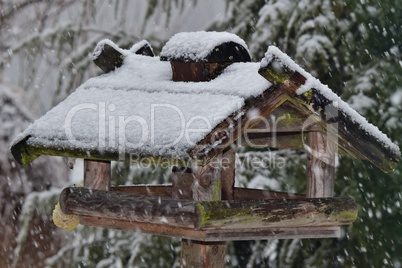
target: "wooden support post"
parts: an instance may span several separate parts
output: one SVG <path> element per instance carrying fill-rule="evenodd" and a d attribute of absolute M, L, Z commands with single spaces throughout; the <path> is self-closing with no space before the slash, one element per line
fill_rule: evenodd
<path fill-rule="evenodd" d="M 205 242 L 189 240 L 182 240 L 182 267 L 190 267 L 199 268 L 197 267 L 207 268 L 224 267 L 225 246 L 225 242 Z"/>
<path fill-rule="evenodd" d="M 327 132 L 317 132 L 308 132 L 307 137 L 307 141 L 308 145 L 307 152 L 308 157 L 307 161 L 307 186 L 306 197 L 309 198 L 332 197 L 334 193 L 335 158 L 335 152 L 336 144 L 327 136 Z"/>
<path fill-rule="evenodd" d="M 222 186 L 221 181 L 221 172 L 222 170 L 221 165 L 222 159 L 222 155 L 218 155 L 207 164 L 204 166 L 199 166 L 196 168 L 194 176 L 195 176 L 192 191 L 193 189 L 193 199 L 196 201 L 217 201 L 221 200 L 221 190 Z"/>
<path fill-rule="evenodd" d="M 92 189 L 103 190 L 109 190 L 111 181 L 111 166 L 110 161 L 104 161 L 92 160 L 84 159 L 84 187 Z"/>
<path fill-rule="evenodd" d="M 222 162 L 221 173 L 221 183 L 222 187 L 221 198 L 223 200 L 234 200 L 234 194 L 235 172 L 235 167 L 236 149 L 234 148 L 230 148 L 229 150 L 223 153 L 221 164 Z"/>
<path fill-rule="evenodd" d="M 204 242 L 189 240 L 182 240 L 181 267 L 201 267 L 205 268 L 214 267 L 224 267 L 224 262 L 226 242 Z M 196 201 L 219 201 L 222 197 L 222 184 L 221 180 L 222 172 L 222 155 L 220 154 L 204 166 L 198 166 L 194 174 L 194 181 L 192 189 L 193 195 L 193 199 Z"/>
<path fill-rule="evenodd" d="M 172 197 L 176 199 L 187 199 L 191 200 L 193 195 L 192 191 L 192 187 L 194 179 L 193 174 L 191 168 L 187 168 L 179 167 L 174 166 L 172 169 Z"/>
<path fill-rule="evenodd" d="M 225 247 L 222 247 L 222 242 L 210 242 L 210 243 L 185 239 L 182 239 L 181 248 L 181 267 L 222 267 L 223 260 L 219 259 L 224 255 Z M 193 190 L 195 177 L 191 169 L 185 168 L 173 167 L 172 172 L 172 197 L 180 199 L 193 199 Z M 201 180 L 202 185 L 206 185 L 210 177 L 206 177 Z M 199 181 L 196 183 L 202 188 Z M 200 192 L 204 192 L 203 189 L 197 191 Z"/>

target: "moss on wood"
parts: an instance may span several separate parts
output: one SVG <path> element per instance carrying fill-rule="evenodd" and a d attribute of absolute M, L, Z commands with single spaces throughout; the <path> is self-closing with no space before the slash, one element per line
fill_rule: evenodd
<path fill-rule="evenodd" d="M 200 229 L 219 228 L 244 228 L 245 225 L 249 228 L 272 227 L 292 227 L 315 226 L 333 226 L 349 224 L 356 220 L 357 216 L 357 206 L 351 198 L 323 198 L 319 199 L 304 199 L 282 200 L 271 200 L 259 201 L 255 200 L 247 201 L 221 201 L 197 203 L 196 208 L 196 212 L 199 221 L 195 223 L 196 228 Z"/>
<path fill-rule="evenodd" d="M 11 152 L 18 163 L 24 166 L 32 162 L 33 160 L 42 155 L 57 156 L 95 160 L 114 161 L 125 161 L 135 163 L 142 161 L 146 161 L 147 164 L 159 166 L 164 166 L 168 167 L 172 166 L 191 167 L 193 164 L 193 159 L 189 158 L 179 158 L 164 156 L 157 156 L 143 155 L 141 156 L 128 153 L 124 154 L 123 156 L 117 152 L 101 151 L 94 149 L 89 150 L 80 148 L 74 148 L 45 147 L 30 145 L 29 142 L 30 135 L 18 143 L 11 148 Z"/>
<path fill-rule="evenodd" d="M 281 83 L 283 83 L 291 78 L 294 73 L 295 72 L 291 70 L 278 61 L 275 57 L 266 67 L 262 68 L 260 68 L 258 72 L 261 75 L 270 82 L 274 84 Z"/>

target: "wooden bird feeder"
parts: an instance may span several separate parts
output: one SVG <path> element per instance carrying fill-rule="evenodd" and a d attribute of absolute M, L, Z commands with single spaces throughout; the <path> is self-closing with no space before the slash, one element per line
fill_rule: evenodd
<path fill-rule="evenodd" d="M 84 188 L 65 188 L 59 197 L 63 213 L 79 215 L 81 224 L 100 227 L 124 229 L 159 235 L 182 238 L 182 266 L 192 264 L 205 267 L 223 267 L 225 241 L 240 240 L 290 238 L 317 238 L 340 237 L 340 226 L 350 224 L 357 219 L 357 206 L 350 197 L 334 197 L 335 154 L 367 160 L 385 172 L 390 172 L 395 168 L 400 158 L 399 148 L 330 90 L 297 65 L 285 54 L 275 47 L 270 47 L 261 62 L 251 62 L 246 43 L 234 34 L 212 32 L 178 33 L 167 42 L 159 57 L 154 56 L 151 46 L 145 41 L 135 45 L 131 50 L 123 50 L 109 40 L 100 41 L 94 52 L 94 62 L 106 73 L 84 83 L 65 100 L 35 122 L 12 142 L 11 150 L 17 162 L 26 165 L 40 155 L 66 156 L 84 159 Z M 235 158 L 237 145 L 270 149 L 305 149 L 308 156 L 306 173 L 307 187 L 305 194 L 286 193 L 235 187 Z M 160 163 L 170 163 L 172 167 L 172 185 L 123 186 L 111 185 L 110 161 L 140 160 L 147 158 Z"/>

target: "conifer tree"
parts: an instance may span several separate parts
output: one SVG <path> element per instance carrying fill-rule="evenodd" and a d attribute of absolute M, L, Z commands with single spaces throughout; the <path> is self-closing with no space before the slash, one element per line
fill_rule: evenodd
<path fill-rule="evenodd" d="M 402 14 L 402 7 L 395 0 L 379 1 L 358 1 L 354 0 L 340 1 L 316 0 L 290 1 L 270 0 L 263 4 L 259 1 L 229 1 L 227 6 L 229 17 L 226 21 L 217 23 L 215 27 L 222 29 L 229 27 L 247 41 L 255 60 L 259 60 L 269 45 L 275 45 L 288 54 L 297 62 L 331 88 L 371 122 L 375 124 L 400 145 L 402 138 L 397 133 L 402 130 L 401 112 L 402 98 L 402 69 L 401 57 L 402 45 L 402 38 L 401 34 L 402 22 L 398 14 Z M 279 267 L 359 267 L 397 265 L 401 263 L 399 253 L 402 246 L 402 237 L 400 200 L 402 195 L 401 178 L 401 164 L 393 173 L 385 174 L 367 163 L 342 157 L 339 162 L 336 184 L 336 196 L 352 196 L 360 207 L 358 222 L 345 229 L 344 235 L 339 239 L 266 241 L 235 244 L 235 248 L 240 247 L 250 253 L 250 257 L 242 256 L 237 257 L 237 262 L 243 265 Z M 285 183 L 293 176 L 298 185 L 303 185 L 304 175 L 303 169 L 286 175 L 282 173 L 270 173 L 271 177 Z M 293 163 L 286 167 L 292 171 Z"/>

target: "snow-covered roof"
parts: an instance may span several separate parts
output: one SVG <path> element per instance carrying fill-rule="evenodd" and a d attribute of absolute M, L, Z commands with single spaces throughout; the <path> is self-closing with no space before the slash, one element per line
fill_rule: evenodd
<path fill-rule="evenodd" d="M 22 164 L 27 164 L 41 154 L 57 155 L 110 160 L 127 160 L 127 157 L 140 158 L 146 157 L 161 158 L 165 161 L 185 160 L 196 157 L 207 161 L 239 138 L 254 124 L 248 124 L 250 114 L 260 114 L 268 118 L 275 112 L 282 113 L 294 105 L 296 112 L 302 109 L 301 120 L 316 112 L 310 107 L 310 103 L 291 102 L 313 88 L 333 107 L 340 110 L 338 119 L 340 140 L 337 144 L 343 151 L 356 157 L 368 160 L 386 171 L 393 170 L 400 157 L 399 148 L 378 129 L 352 109 L 327 87 L 314 78 L 295 63 L 285 54 L 275 47 L 270 47 L 261 63 L 243 62 L 232 63 L 217 77 L 207 82 L 184 82 L 172 81 L 172 73 L 171 64 L 156 57 L 138 55 L 129 50 L 121 49 L 108 39 L 100 42 L 94 52 L 94 59 L 100 56 L 104 45 L 117 51 L 117 57 L 122 60 L 121 68 L 108 68 L 108 73 L 89 79 L 62 102 L 32 124 L 12 142 L 11 149 L 15 158 Z M 289 70 L 299 73 L 305 80 L 296 91 L 296 96 L 287 93 L 286 88 L 290 84 L 281 80 L 282 87 L 278 87 L 275 81 L 268 82 L 259 72 L 273 62 L 280 63 L 279 69 L 284 66 Z M 189 41 L 188 47 L 183 50 L 194 49 L 198 56 L 204 52 L 196 50 L 196 44 Z M 300 124 L 293 130 L 302 134 L 304 130 Z M 181 36 L 186 40 L 191 34 L 175 36 L 172 41 Z M 223 41 L 232 35 L 222 34 Z M 368 148 L 363 148 L 366 143 L 372 143 Z M 270 70 L 276 73 L 276 65 Z M 285 108 L 277 110 L 278 105 Z"/>
<path fill-rule="evenodd" d="M 12 146 L 29 137 L 26 141 L 27 146 L 38 148 L 59 148 L 64 151 L 79 150 L 86 153 L 89 158 L 96 149 L 108 155 L 156 156 L 176 158 L 189 158 L 188 153 L 202 138 L 227 117 L 243 106 L 246 99 L 260 94 L 272 85 L 258 74 L 259 63 L 235 63 L 225 69 L 220 76 L 210 82 L 177 82 L 171 81 L 172 74 L 169 62 L 160 61 L 159 57 L 150 57 L 128 53 L 119 49 L 125 57 L 123 65 L 114 71 L 88 80 L 62 102 L 32 124 L 13 142 Z"/>

